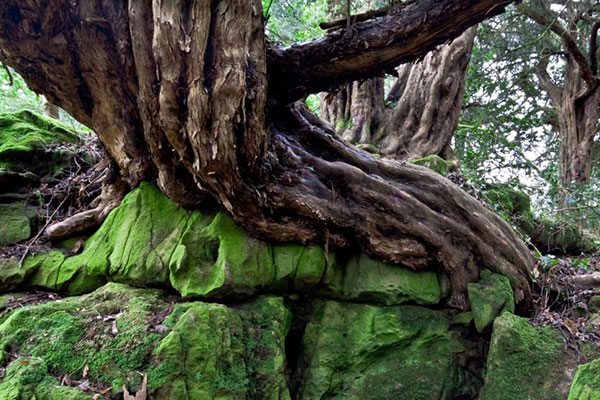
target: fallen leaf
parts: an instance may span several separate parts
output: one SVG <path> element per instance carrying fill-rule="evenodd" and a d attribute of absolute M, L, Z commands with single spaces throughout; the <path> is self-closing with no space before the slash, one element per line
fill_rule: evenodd
<path fill-rule="evenodd" d="M 82 377 L 85 378 L 86 378 L 89 372 L 89 366 L 86 364 L 83 370 Z"/>

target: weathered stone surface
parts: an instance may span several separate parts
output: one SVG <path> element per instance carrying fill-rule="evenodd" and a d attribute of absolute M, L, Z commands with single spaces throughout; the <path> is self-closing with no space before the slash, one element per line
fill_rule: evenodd
<path fill-rule="evenodd" d="M 563 400 L 567 397 L 569 380 L 566 357 L 563 351 L 564 340 L 552 327 L 535 328 L 526 319 L 506 312 L 495 320 L 486 369 L 485 384 L 480 393 L 480 400 L 527 400 L 531 399 L 558 400 Z"/>
<path fill-rule="evenodd" d="M 359 254 L 347 256 L 342 260 L 332 252 L 326 253 L 322 247 L 296 244 L 271 244 L 252 238 L 224 212 L 206 211 L 188 211 L 176 205 L 151 184 L 143 183 L 140 187 L 127 195 L 120 206 L 111 213 L 102 226 L 86 243 L 83 253 L 72 257 L 64 258 L 57 252 L 49 253 L 47 262 L 42 254 L 27 261 L 27 274 L 15 275 L 14 269 L 0 269 L 0 287 L 14 289 L 24 285 L 63 291 L 73 294 L 87 293 L 110 281 L 139 286 L 156 285 L 173 287 L 185 298 L 243 298 L 257 293 L 310 292 L 340 299 L 376 302 L 391 305 L 409 302 L 421 304 L 437 304 L 443 299 L 443 293 L 440 280 L 444 278 L 434 271 L 413 271 L 401 266 L 383 263 Z M 23 281 L 19 282 L 17 277 L 23 275 Z"/>
<path fill-rule="evenodd" d="M 31 226 L 32 220 L 36 215 L 35 211 L 19 203 L 14 203 L 12 204 L 0 204 L 0 247 L 17 243 L 28 239 L 31 235 Z"/>
<path fill-rule="evenodd" d="M 367 305 L 323 301 L 314 303 L 314 311 L 306 327 L 302 343 L 303 352 L 299 362 L 300 375 L 297 399 L 409 399 L 413 400 L 434 399 L 451 399 L 458 394 L 459 381 L 455 353 L 462 350 L 460 343 L 449 329 L 449 319 L 444 313 L 417 306 L 376 307 Z"/>
<path fill-rule="evenodd" d="M 569 394 L 568 400 L 600 400 L 600 358 L 589 363 L 583 365 L 579 367 L 575 375 Z"/>
<path fill-rule="evenodd" d="M 496 274 L 486 270 L 481 271 L 481 280 L 477 283 L 472 283 L 468 284 L 468 296 L 470 303 L 476 328 L 478 332 L 483 332 L 490 329 L 494 321 L 503 311 L 514 312 L 514 295 L 508 278 L 502 275 Z"/>
<path fill-rule="evenodd" d="M 214 399 L 221 398 L 290 399 L 284 376 L 285 359 L 283 345 L 291 317 L 280 298 L 264 297 L 235 308 L 198 302 L 179 304 L 160 290 L 136 289 L 115 283 L 107 285 L 88 295 L 19 308 L 0 319 L 0 363 L 6 370 L 0 381 L 0 399 L 91 399 L 94 393 L 86 393 L 75 387 L 60 386 L 59 377 L 68 376 L 71 382 L 87 382 L 85 386 L 101 389 L 111 388 L 109 395 L 118 396 L 124 384 L 131 390 L 139 389 L 140 374 L 147 374 L 149 394 L 156 399 Z"/>
<path fill-rule="evenodd" d="M 54 119 L 49 118 L 28 110 L 9 113 L 0 113 L 0 182 L 25 184 L 34 181 L 36 176 L 57 173 L 60 169 L 69 164 L 74 153 L 70 145 L 77 144 L 80 139 L 70 128 Z M 14 186 L 8 188 L 0 185 L 0 191 L 14 190 Z"/>

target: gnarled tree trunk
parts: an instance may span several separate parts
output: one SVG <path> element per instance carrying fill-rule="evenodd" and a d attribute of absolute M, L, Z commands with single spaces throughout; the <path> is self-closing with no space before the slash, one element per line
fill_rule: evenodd
<path fill-rule="evenodd" d="M 373 144 L 382 155 L 402 160 L 419 158 L 434 154 L 448 159 L 452 154 L 450 142 L 457 126 L 466 84 L 466 75 L 477 28 L 473 27 L 449 43 L 441 46 L 428 54 L 421 60 L 400 66 L 397 79 L 384 101 L 383 78 L 376 78 L 347 84 L 328 93 L 322 97 L 322 117 L 332 123 L 345 140 L 355 144 Z"/>
<path fill-rule="evenodd" d="M 600 88 L 597 84 L 587 94 L 581 96 L 586 90 L 586 86 L 580 67 L 568 56 L 565 78 L 562 88 L 553 83 L 547 73 L 543 70 L 545 63 L 541 65 L 537 75 L 541 85 L 548 95 L 557 112 L 558 129 L 560 140 L 560 152 L 559 167 L 561 182 L 565 184 L 586 184 L 590 181 L 593 158 L 592 153 L 595 136 L 598 131 L 598 110 L 600 95 Z"/>
<path fill-rule="evenodd" d="M 558 128 L 560 139 L 560 176 L 562 184 L 586 184 L 590 181 L 593 158 L 592 153 L 594 139 L 598 130 L 598 125 L 600 93 L 600 79 L 598 75 L 597 56 L 597 35 L 600 28 L 600 20 L 593 24 L 590 34 L 588 48 L 589 56 L 585 56 L 585 49 L 575 40 L 579 33 L 577 24 L 570 24 L 566 27 L 558 23 L 558 18 L 551 20 L 544 15 L 530 8 L 520 5 L 518 10 L 532 20 L 555 34 L 560 38 L 566 61 L 564 80 L 562 87 L 552 80 L 548 71 L 548 61 L 546 57 L 540 61 L 536 73 L 541 87 L 548 95 L 557 112 Z"/>
<path fill-rule="evenodd" d="M 410 61 L 486 17 L 500 12 L 509 0 L 451 0 L 418 2 L 404 8 L 400 13 L 353 25 L 351 32 L 335 32 L 317 41 L 282 49 L 265 43 L 261 7 L 259 0 L 195 0 L 184 2 L 156 0 L 100 0 L 93 2 L 7 0 L 0 3 L 0 44 L 2 59 L 19 71 L 33 88 L 95 130 L 131 186 L 142 180 L 156 178 L 161 189 L 174 200 L 191 208 L 208 196 L 222 204 L 240 224 L 261 237 L 281 241 L 317 241 L 336 248 L 358 244 L 369 254 L 416 269 L 444 267 L 451 279 L 453 305 L 466 309 L 466 283 L 476 281 L 482 267 L 513 277 L 518 302 L 530 300 L 529 277 L 531 262 L 529 251 L 505 222 L 447 180 L 422 167 L 374 159 L 345 143 L 296 100 L 352 80 L 370 77 L 401 62 Z"/>

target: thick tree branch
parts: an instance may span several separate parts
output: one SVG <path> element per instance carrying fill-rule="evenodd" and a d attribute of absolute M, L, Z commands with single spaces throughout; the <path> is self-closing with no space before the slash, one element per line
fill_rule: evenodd
<path fill-rule="evenodd" d="M 370 21 L 355 24 L 349 32 L 345 30 L 333 32 L 315 41 L 286 48 L 271 46 L 268 50 L 268 65 L 270 94 L 281 102 L 286 103 L 301 99 L 311 93 L 326 91 L 339 86 L 343 83 L 376 76 L 399 65 L 419 58 L 438 45 L 461 34 L 464 30 L 491 16 L 501 13 L 512 0 L 422 0 L 402 8 L 398 13 Z"/>
<path fill-rule="evenodd" d="M 539 81 L 541 87 L 548 95 L 553 103 L 553 104 L 557 105 L 560 103 L 561 95 L 561 88 L 553 82 L 547 70 L 548 64 L 548 60 L 545 56 L 539 63 L 536 69 L 535 73 Z"/>

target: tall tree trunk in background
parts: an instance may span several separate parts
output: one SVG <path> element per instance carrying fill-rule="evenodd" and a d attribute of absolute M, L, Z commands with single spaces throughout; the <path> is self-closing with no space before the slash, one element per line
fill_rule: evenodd
<path fill-rule="evenodd" d="M 467 309 L 466 284 L 477 281 L 482 267 L 511 276 L 518 303 L 527 304 L 531 300 L 529 282 L 532 260 L 527 248 L 506 222 L 447 180 L 425 168 L 372 158 L 339 139 L 326 125 L 297 101 L 309 94 L 324 91 L 347 82 L 372 77 L 403 62 L 411 61 L 445 41 L 458 36 L 467 28 L 501 11 L 510 0 L 445 0 L 413 3 L 395 14 L 353 25 L 349 32 L 335 32 L 313 42 L 282 48 L 265 42 L 261 2 L 257 0 L 193 0 L 189 1 L 99 0 L 94 2 L 6 0 L 0 3 L 0 56 L 23 76 L 29 85 L 95 131 L 131 187 L 143 180 L 154 180 L 172 200 L 192 208 L 208 197 L 222 205 L 245 228 L 263 238 L 280 241 L 318 242 L 333 248 L 361 247 L 368 254 L 416 269 L 445 269 L 451 282 L 451 305 Z"/>
<path fill-rule="evenodd" d="M 589 40 L 589 56 L 585 56 L 585 48 L 581 49 L 576 40 L 578 29 L 576 24 L 572 24 L 567 28 L 563 27 L 556 19 L 552 20 L 545 16 L 549 11 L 544 9 L 543 14 L 520 4 L 519 11 L 546 29 L 548 28 L 560 38 L 566 60 L 566 65 L 563 85 L 561 86 L 553 81 L 548 71 L 548 58 L 541 59 L 536 72 L 540 86 L 547 94 L 557 112 L 560 141 L 560 157 L 559 166 L 561 182 L 566 185 L 574 183 L 582 185 L 590 182 L 593 159 L 592 151 L 595 137 L 598 131 L 598 125 L 600 93 L 600 79 L 597 66 L 597 34 L 600 27 L 600 21 L 595 23 L 592 27 Z"/>
<path fill-rule="evenodd" d="M 422 61 L 406 65 L 400 67 L 399 78 L 390 92 L 387 102 L 396 105 L 386 110 L 386 115 L 374 138 L 374 142 L 383 155 L 400 159 L 413 159 L 435 154 L 447 159 L 452 155 L 451 141 L 457 127 L 465 90 L 467 72 L 477 27 L 473 27 L 451 42 L 429 53 Z"/>
<path fill-rule="evenodd" d="M 579 66 L 571 57 L 567 57 L 567 63 L 564 83 L 561 87 L 554 83 L 546 70 L 548 62 L 542 62 L 539 66 L 537 73 L 538 80 L 542 89 L 547 93 L 557 113 L 558 130 L 560 139 L 559 167 L 561 183 L 566 185 L 571 183 L 580 184 L 586 184 L 590 181 L 593 158 L 592 152 L 595 136 L 598 131 L 598 112 L 600 89 L 597 85 L 586 93 L 586 84 Z"/>
<path fill-rule="evenodd" d="M 577 67 L 572 61 L 568 61 L 566 77 L 560 101 L 555 103 L 557 107 L 559 130 L 561 142 L 560 157 L 560 168 L 561 180 L 563 184 L 575 183 L 580 184 L 586 184 L 590 182 L 593 157 L 592 152 L 595 137 L 598 131 L 598 113 L 600 89 L 597 87 L 584 98 L 577 98 L 584 89 L 584 84 Z"/>
<path fill-rule="evenodd" d="M 321 117 L 332 124 L 345 140 L 354 144 L 370 144 L 374 132 L 381 122 L 384 110 L 384 78 L 376 77 L 344 84 L 329 92 L 321 94 Z M 329 0 L 329 12 L 332 19 L 346 18 L 342 5 L 347 0 Z M 371 0 L 364 3 L 362 11 L 373 9 L 375 1 Z"/>
<path fill-rule="evenodd" d="M 384 97 L 383 78 L 376 78 L 345 85 L 322 96 L 322 117 L 331 123 L 344 139 L 354 144 L 373 144 L 382 155 L 402 160 L 419 158 L 434 154 L 448 159 L 452 155 L 451 140 L 457 126 L 466 84 L 466 76 L 477 28 L 471 28 L 459 37 L 447 44 L 443 45 L 426 55 L 423 60 L 403 65 L 398 69 L 398 76 L 385 101 Z"/>

